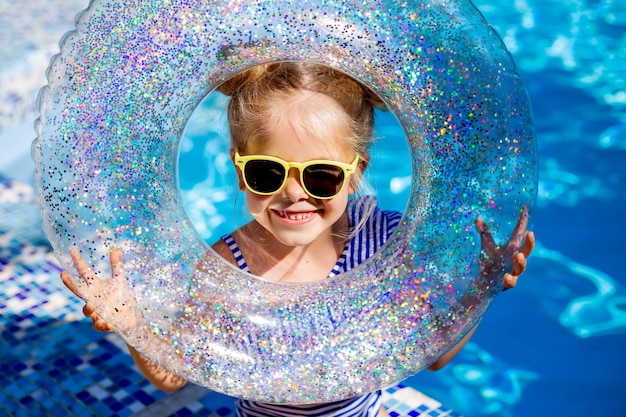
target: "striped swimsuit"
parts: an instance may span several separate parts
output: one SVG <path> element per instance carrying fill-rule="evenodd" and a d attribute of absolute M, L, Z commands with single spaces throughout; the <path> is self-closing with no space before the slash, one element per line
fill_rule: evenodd
<path fill-rule="evenodd" d="M 401 213 L 380 210 L 374 197 L 368 196 L 351 200 L 348 204 L 347 211 L 351 225 L 358 225 L 362 218 L 366 207 L 374 207 L 369 216 L 361 226 L 357 234 L 348 241 L 344 250 L 329 274 L 328 278 L 352 269 L 374 254 L 387 240 L 395 230 L 401 218 Z M 331 403 L 303 405 L 278 405 L 266 404 L 245 400 L 238 400 L 236 413 L 237 417 L 340 417 L 374 417 L 378 416 L 382 401 L 380 390 L 354 398 Z M 245 259 L 231 235 L 227 235 L 221 238 L 229 247 L 235 258 L 240 269 L 249 272 Z"/>

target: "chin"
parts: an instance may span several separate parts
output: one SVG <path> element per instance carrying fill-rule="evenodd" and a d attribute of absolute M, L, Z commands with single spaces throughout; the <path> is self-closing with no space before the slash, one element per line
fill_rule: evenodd
<path fill-rule="evenodd" d="M 314 239 L 306 239 L 294 237 L 277 236 L 275 235 L 276 239 L 281 243 L 286 246 L 293 247 L 302 247 L 307 246 L 311 244 L 316 240 Z"/>

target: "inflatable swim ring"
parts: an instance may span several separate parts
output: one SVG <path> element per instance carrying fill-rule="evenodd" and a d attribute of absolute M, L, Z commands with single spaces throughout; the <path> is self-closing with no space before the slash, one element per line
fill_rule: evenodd
<path fill-rule="evenodd" d="M 60 54 L 54 57 L 48 71 L 48 85 L 41 90 L 33 153 L 36 166 L 36 187 L 43 206 L 44 227 L 59 261 L 77 283 L 80 279 L 68 253 L 76 247 L 100 279 L 110 279 L 107 251 L 114 246 L 122 248 L 128 289 L 133 292 L 145 320 L 132 329 L 117 329 L 125 340 L 151 359 L 193 382 L 233 396 L 278 403 L 311 403 L 351 397 L 389 385 L 422 370 L 458 341 L 475 325 L 501 287 L 501 274 L 488 284 L 477 279 L 480 242 L 473 225 L 477 216 L 487 221 L 497 241 L 505 242 L 513 230 L 522 205 L 533 207 L 536 191 L 535 143 L 528 96 L 502 41 L 468 0 L 391 2 L 321 1 L 224 1 L 176 0 L 160 1 L 95 0 L 76 18 L 76 29 L 63 37 Z M 176 178 L 178 145 L 187 121 L 199 102 L 225 80 L 248 67 L 265 62 L 298 60 L 328 65 L 363 82 L 382 97 L 405 130 L 412 164 L 412 191 L 402 223 L 388 244 L 362 266 L 335 278 L 310 284 L 273 283 L 239 271 L 211 251 L 185 216 Z M 458 299 L 470 291 L 477 301 L 471 305 L 460 304 Z M 108 307 L 92 295 L 87 295 L 103 315 Z"/>

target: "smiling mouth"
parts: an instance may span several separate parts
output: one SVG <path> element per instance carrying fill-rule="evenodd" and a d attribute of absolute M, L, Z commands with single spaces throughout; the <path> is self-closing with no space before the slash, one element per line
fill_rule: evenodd
<path fill-rule="evenodd" d="M 300 212 L 291 212 L 280 210 L 274 210 L 275 213 L 280 217 L 284 219 L 292 220 L 297 221 L 307 220 L 313 217 L 314 215 L 318 214 L 319 210 L 314 211 Z"/>

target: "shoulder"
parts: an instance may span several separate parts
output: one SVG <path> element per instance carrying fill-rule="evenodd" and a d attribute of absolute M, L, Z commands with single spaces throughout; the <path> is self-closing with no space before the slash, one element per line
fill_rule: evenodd
<path fill-rule="evenodd" d="M 237 262 L 229 246 L 223 239 L 220 239 L 214 243 L 211 247 L 217 254 L 223 258 L 228 262 L 234 265 L 237 265 Z"/>
<path fill-rule="evenodd" d="M 349 203 L 347 209 L 350 221 L 353 226 L 365 223 L 375 223 L 380 224 L 382 221 L 387 227 L 394 228 L 398 225 L 402 217 L 402 213 L 395 211 L 387 210 L 383 210 L 379 207 L 377 198 L 373 196 L 363 196 L 352 199 Z"/>
<path fill-rule="evenodd" d="M 248 271 L 248 263 L 255 254 L 258 248 L 252 242 L 251 236 L 256 232 L 258 235 L 258 228 L 251 222 L 241 227 L 229 234 L 224 235 L 212 245 L 212 249 L 220 256 L 230 263 Z M 247 254 L 244 260 L 243 253 Z"/>

